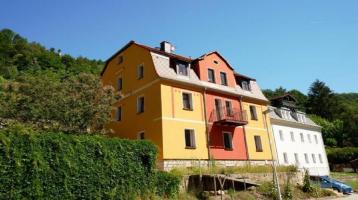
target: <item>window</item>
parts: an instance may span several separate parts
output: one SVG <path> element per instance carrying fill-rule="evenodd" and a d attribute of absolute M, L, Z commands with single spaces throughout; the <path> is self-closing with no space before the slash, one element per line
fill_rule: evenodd
<path fill-rule="evenodd" d="M 304 137 L 303 133 L 300 133 L 301 141 L 303 144 L 304 142 Z"/>
<path fill-rule="evenodd" d="M 309 143 L 313 142 L 311 140 L 311 135 L 309 134 L 307 134 L 307 136 Z"/>
<path fill-rule="evenodd" d="M 186 64 L 181 63 L 177 63 L 177 72 L 179 75 L 188 76 L 188 69 Z"/>
<path fill-rule="evenodd" d="M 281 130 L 279 130 L 279 134 L 281 142 L 282 141 L 284 141 L 283 131 Z"/>
<path fill-rule="evenodd" d="M 195 141 L 195 134 L 193 129 L 185 129 L 185 142 L 186 148 L 196 148 Z"/>
<path fill-rule="evenodd" d="M 257 118 L 256 107 L 251 105 L 250 108 L 251 120 L 257 120 Z"/>
<path fill-rule="evenodd" d="M 118 107 L 115 113 L 115 117 L 116 121 L 121 121 L 121 112 L 122 114 L 121 110 L 122 112 L 121 107 Z"/>
<path fill-rule="evenodd" d="M 319 159 L 320 163 L 323 163 L 322 156 L 323 155 L 319 154 Z"/>
<path fill-rule="evenodd" d="M 123 63 L 124 59 L 123 56 L 119 56 L 118 59 L 118 64 L 119 64 Z"/>
<path fill-rule="evenodd" d="M 251 89 L 250 85 L 248 81 L 242 81 L 241 85 L 243 90 L 250 91 L 251 91 Z"/>
<path fill-rule="evenodd" d="M 293 142 L 295 141 L 294 134 L 291 130 L 290 134 L 292 143 Z"/>
<path fill-rule="evenodd" d="M 262 144 L 261 141 L 261 137 L 259 136 L 254 136 L 256 151 L 257 152 L 263 152 Z"/>
<path fill-rule="evenodd" d="M 285 153 L 285 152 L 283 153 L 284 163 L 286 163 L 287 165 L 288 161 L 287 153 Z"/>
<path fill-rule="evenodd" d="M 117 90 L 120 91 L 122 90 L 122 85 L 123 87 L 122 82 L 122 78 L 118 78 L 117 83 Z"/>
<path fill-rule="evenodd" d="M 232 134 L 229 132 L 224 132 L 223 136 L 224 138 L 224 148 L 227 150 L 232 150 Z"/>
<path fill-rule="evenodd" d="M 144 111 L 144 97 L 142 96 L 143 97 L 138 97 L 137 100 L 137 113 L 143 113 Z"/>
<path fill-rule="evenodd" d="M 144 67 L 142 64 L 138 66 L 137 71 L 137 79 L 142 79 L 144 76 Z"/>
<path fill-rule="evenodd" d="M 316 163 L 316 159 L 315 154 L 310 155 L 312 156 L 312 159 L 313 163 Z"/>
<path fill-rule="evenodd" d="M 144 140 L 145 139 L 145 135 L 144 131 L 142 131 L 138 133 L 138 139 L 140 140 Z"/>
<path fill-rule="evenodd" d="M 304 155 L 306 163 L 309 163 L 309 159 L 307 153 L 304 154 Z"/>
<path fill-rule="evenodd" d="M 227 80 L 226 73 L 222 72 L 220 72 L 221 81 L 221 85 L 223 85 L 227 86 Z"/>
<path fill-rule="evenodd" d="M 318 145 L 318 140 L 317 135 L 314 135 L 316 145 L 317 143 Z"/>
<path fill-rule="evenodd" d="M 215 77 L 214 70 L 212 69 L 208 69 L 208 81 L 214 83 L 215 83 Z"/>
<path fill-rule="evenodd" d="M 216 60 L 212 61 L 216 64 L 220 63 Z"/>
<path fill-rule="evenodd" d="M 232 104 L 231 101 L 225 101 L 226 111 L 228 116 L 233 116 Z"/>
<path fill-rule="evenodd" d="M 296 165 L 297 164 L 301 163 L 299 162 L 299 158 L 297 153 L 294 153 L 295 161 Z"/>
<path fill-rule="evenodd" d="M 183 92 L 182 94 L 183 104 L 183 109 L 186 110 L 193 110 L 192 101 L 192 95 L 191 93 L 187 93 Z"/>

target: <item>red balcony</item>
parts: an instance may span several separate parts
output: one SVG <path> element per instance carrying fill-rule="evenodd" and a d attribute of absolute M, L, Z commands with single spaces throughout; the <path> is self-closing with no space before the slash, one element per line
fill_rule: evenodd
<path fill-rule="evenodd" d="M 222 108 L 214 109 L 210 112 L 209 122 L 222 125 L 233 126 L 242 126 L 248 124 L 246 111 L 242 111 L 239 109 L 235 108 L 231 108 L 221 107 Z"/>

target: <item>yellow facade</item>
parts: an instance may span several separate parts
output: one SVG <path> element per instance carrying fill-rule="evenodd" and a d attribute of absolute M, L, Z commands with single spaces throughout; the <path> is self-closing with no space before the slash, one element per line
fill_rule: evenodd
<path fill-rule="evenodd" d="M 205 119 L 203 105 L 203 93 L 199 90 L 192 88 L 187 88 L 172 84 L 162 84 L 161 87 L 162 109 L 163 145 L 164 159 L 208 159 L 208 155 Z M 193 129 L 195 134 L 196 149 L 189 149 L 185 148 L 184 131 L 186 129 Z M 182 103 L 182 93 L 184 92 L 192 94 L 193 110 L 184 110 Z"/>
<path fill-rule="evenodd" d="M 135 45 L 133 45 L 109 61 L 107 67 L 102 76 L 102 81 L 104 85 L 111 85 L 117 89 L 117 79 L 122 78 L 123 89 L 119 93 L 122 97 L 113 107 L 112 121 L 108 124 L 107 128 L 111 130 L 113 136 L 130 139 L 138 139 L 140 133 L 144 132 L 144 137 L 157 145 L 159 152 L 158 159 L 208 159 L 208 152 L 206 144 L 206 131 L 204 114 L 203 109 L 203 98 L 202 94 L 199 90 L 182 86 L 172 83 L 165 82 L 159 78 L 155 71 L 152 59 L 149 51 Z M 185 148 L 185 129 L 194 129 L 196 148 L 191 149 Z M 192 94 L 193 110 L 184 110 L 182 103 L 182 92 L 184 92 Z M 137 113 L 137 97 L 144 97 L 144 113 Z M 141 65 L 144 66 L 144 79 L 137 79 L 137 67 Z M 115 112 L 118 107 L 121 107 L 122 111 L 121 121 L 115 121 Z M 124 60 L 119 64 L 120 57 Z"/>
<path fill-rule="evenodd" d="M 248 124 L 244 127 L 245 129 L 246 142 L 247 146 L 248 156 L 249 160 L 272 160 L 272 154 L 271 147 L 274 151 L 274 147 L 272 147 L 272 141 L 270 146 L 270 139 L 272 139 L 272 134 L 269 117 L 263 113 L 267 110 L 267 106 L 256 102 L 243 102 L 242 105 L 244 110 L 246 110 L 248 114 Z M 257 152 L 255 144 L 254 136 L 260 136 L 262 145 L 262 152 Z M 251 119 L 250 114 L 250 106 L 255 106 L 257 114 L 257 120 Z"/>

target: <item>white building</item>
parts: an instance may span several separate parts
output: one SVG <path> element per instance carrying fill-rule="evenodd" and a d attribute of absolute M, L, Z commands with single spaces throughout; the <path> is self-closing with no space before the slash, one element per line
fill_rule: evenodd
<path fill-rule="evenodd" d="M 286 95 L 272 99 L 270 104 L 274 105 L 270 107 L 270 117 L 273 131 L 276 150 L 279 165 L 296 165 L 301 170 L 307 169 L 311 176 L 328 176 L 330 172 L 321 132 L 321 127 L 316 124 L 306 116 L 304 112 L 297 111 L 295 106 L 296 100 L 291 95 L 287 94 Z"/>

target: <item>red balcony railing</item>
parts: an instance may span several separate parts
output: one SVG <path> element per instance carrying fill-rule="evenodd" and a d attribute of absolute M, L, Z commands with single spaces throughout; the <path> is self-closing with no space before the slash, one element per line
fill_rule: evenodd
<path fill-rule="evenodd" d="M 224 124 L 222 125 L 241 126 L 248 124 L 246 111 L 240 111 L 242 110 L 235 108 L 231 108 L 221 107 L 218 109 L 213 109 L 210 114 L 209 121 L 209 122 L 213 123 Z"/>

